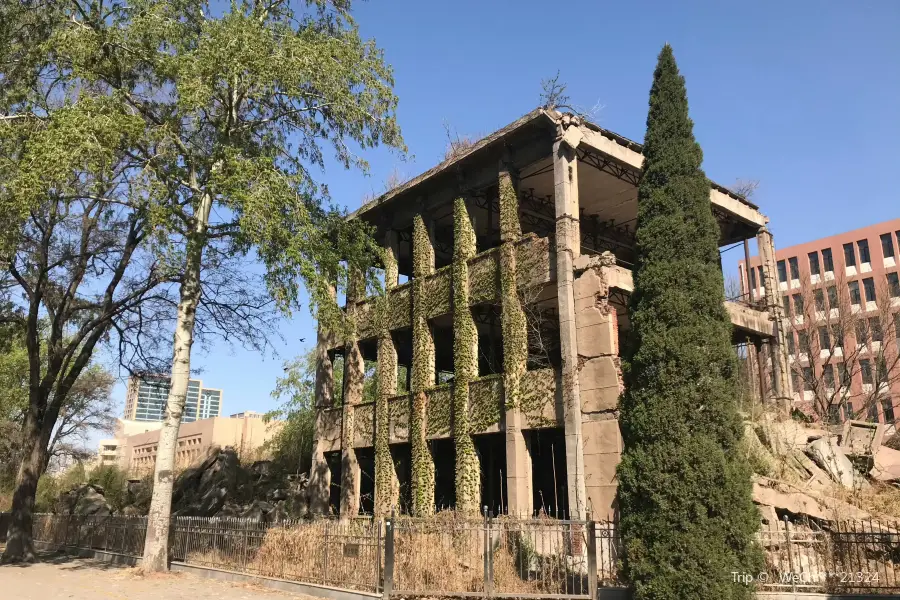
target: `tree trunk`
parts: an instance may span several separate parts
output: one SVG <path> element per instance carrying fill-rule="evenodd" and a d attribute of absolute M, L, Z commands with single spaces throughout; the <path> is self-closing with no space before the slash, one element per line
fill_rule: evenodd
<path fill-rule="evenodd" d="M 35 556 L 32 536 L 33 514 L 38 480 L 45 468 L 47 460 L 47 445 L 49 434 L 42 431 L 41 422 L 33 411 L 28 411 L 23 428 L 23 449 L 22 460 L 17 476 L 11 512 L 12 517 L 7 534 L 7 542 L 0 563 L 34 562 Z"/>
<path fill-rule="evenodd" d="M 200 280 L 202 256 L 212 199 L 209 193 L 205 192 L 196 215 L 197 223 L 189 239 L 177 314 L 169 395 L 167 401 L 164 422 L 160 432 L 155 465 L 153 491 L 149 510 L 142 567 L 145 572 L 158 572 L 168 570 L 168 543 L 177 438 L 185 403 L 190 374 L 190 362 L 196 313 L 201 293 Z"/>

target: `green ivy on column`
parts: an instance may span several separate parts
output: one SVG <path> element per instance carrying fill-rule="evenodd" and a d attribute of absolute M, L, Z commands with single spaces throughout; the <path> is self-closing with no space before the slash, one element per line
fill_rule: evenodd
<path fill-rule="evenodd" d="M 430 239 L 421 215 L 415 215 L 413 231 L 413 277 L 412 287 L 413 299 L 412 317 L 413 341 L 413 365 L 411 383 L 413 402 L 410 424 L 410 433 L 412 468 L 411 478 L 413 515 L 418 516 L 427 516 L 434 513 L 434 465 L 427 443 L 426 415 L 428 401 L 425 390 L 433 385 L 434 373 L 434 343 L 426 315 L 425 278 L 434 271 L 434 254 Z"/>
<path fill-rule="evenodd" d="M 397 487 L 395 471 L 390 449 L 390 427 L 389 398 L 396 394 L 397 382 L 397 354 L 388 325 L 387 313 L 390 291 L 396 285 L 398 273 L 398 264 L 390 243 L 384 250 L 383 258 L 385 275 L 384 295 L 378 299 L 376 307 L 377 329 L 379 333 L 377 355 L 377 389 L 375 413 L 376 426 L 375 439 L 375 515 L 388 515 L 396 501 L 395 494 Z"/>
<path fill-rule="evenodd" d="M 521 228 L 518 213 L 518 199 L 509 174 L 505 171 L 500 174 L 499 193 L 501 236 L 502 243 L 500 251 L 501 316 L 504 350 L 504 387 L 505 403 L 508 408 L 515 408 L 519 406 L 521 393 L 521 379 L 526 369 L 527 353 L 527 327 L 526 318 L 517 292 L 517 271 L 515 242 L 521 237 Z"/>
<path fill-rule="evenodd" d="M 476 254 L 475 235 L 463 198 L 455 200 L 454 215 L 453 298 L 454 356 L 453 407 L 453 428 L 456 457 L 456 504 L 459 511 L 477 514 L 480 501 L 480 466 L 471 435 L 469 419 L 469 384 L 477 375 L 477 330 L 469 306 L 468 259 Z"/>

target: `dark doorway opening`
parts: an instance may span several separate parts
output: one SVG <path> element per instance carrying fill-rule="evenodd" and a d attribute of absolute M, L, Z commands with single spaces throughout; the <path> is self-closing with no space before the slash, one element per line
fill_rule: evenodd
<path fill-rule="evenodd" d="M 374 447 L 360 448 L 355 450 L 360 472 L 360 506 L 359 510 L 360 514 L 370 515 L 374 513 L 375 475 Z"/>
<path fill-rule="evenodd" d="M 394 444 L 390 446 L 391 455 L 399 485 L 399 494 L 397 511 L 402 514 L 409 514 L 411 501 L 410 483 L 411 471 L 411 453 L 410 444 L 405 443 L 401 444 Z"/>
<path fill-rule="evenodd" d="M 453 438 L 436 439 L 429 442 L 435 469 L 435 511 L 446 510 L 455 508 L 455 446 Z"/>
<path fill-rule="evenodd" d="M 482 511 L 485 506 L 491 515 L 506 514 L 508 506 L 507 499 L 506 470 L 506 452 L 505 437 L 503 433 L 476 435 L 474 439 L 476 451 L 479 457 L 481 469 L 481 505 Z"/>
<path fill-rule="evenodd" d="M 531 452 L 534 515 L 544 514 L 556 518 L 568 518 L 568 498 L 565 443 L 564 430 L 560 428 L 523 431 Z"/>
<path fill-rule="evenodd" d="M 341 451 L 324 452 L 324 457 L 330 473 L 329 502 L 329 506 L 331 514 L 338 514 L 340 510 L 341 482 Z"/>

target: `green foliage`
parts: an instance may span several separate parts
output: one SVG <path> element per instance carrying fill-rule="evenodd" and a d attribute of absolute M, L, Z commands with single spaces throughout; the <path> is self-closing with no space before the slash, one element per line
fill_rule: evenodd
<path fill-rule="evenodd" d="M 413 359 L 411 385 L 413 396 L 413 406 L 410 422 L 412 509 L 414 516 L 427 516 L 434 513 L 434 466 L 427 442 L 427 397 L 425 390 L 434 384 L 434 344 L 427 317 L 425 278 L 433 271 L 434 255 L 430 240 L 421 215 L 415 215 L 413 231 L 413 264 L 414 278 L 412 283 Z"/>
<path fill-rule="evenodd" d="M 128 503 L 128 481 L 127 472 L 115 465 L 103 465 L 93 468 L 88 475 L 88 483 L 95 484 L 103 487 L 104 491 L 104 496 L 107 503 L 115 513 L 120 512 Z"/>
<path fill-rule="evenodd" d="M 275 388 L 271 393 L 271 398 L 282 401 L 278 408 L 266 414 L 265 419 L 269 421 L 277 419 L 283 421 L 283 425 L 271 439 L 267 441 L 265 447 L 271 454 L 276 465 L 288 472 L 300 473 L 308 471 L 311 465 L 312 450 L 315 427 L 315 388 L 316 354 L 314 349 L 284 364 L 284 375 L 276 380 Z M 335 368 L 335 380 L 342 379 L 342 369 Z"/>
<path fill-rule="evenodd" d="M 452 394 L 453 416 L 453 429 L 455 444 L 455 484 L 457 509 L 466 513 L 478 514 L 480 499 L 480 464 L 475 448 L 469 423 L 469 384 L 477 375 L 477 359 L 478 333 L 469 307 L 470 301 L 468 260 L 475 255 L 476 247 L 475 233 L 463 198 L 457 198 L 454 207 L 454 249 L 452 269 L 454 353 L 454 376 Z"/>
<path fill-rule="evenodd" d="M 499 206 L 501 238 L 503 242 L 518 240 L 522 236 L 518 210 L 518 202 L 517 195 L 510 174 L 504 171 L 500 173 L 499 184 Z"/>
<path fill-rule="evenodd" d="M 506 242 L 501 247 L 500 266 L 502 324 L 504 351 L 504 381 L 505 403 L 508 408 L 520 407 L 521 379 L 526 369 L 528 345 L 526 317 L 518 293 L 515 245 L 511 242 Z"/>
<path fill-rule="evenodd" d="M 397 353 L 390 333 L 386 328 L 381 331 L 378 341 L 377 391 L 375 408 L 375 488 L 376 492 L 375 511 L 377 515 L 388 515 L 395 501 L 393 492 L 395 476 L 394 466 L 390 451 L 390 415 L 389 398 L 397 394 Z"/>
<path fill-rule="evenodd" d="M 80 485 L 89 482 L 84 466 L 81 462 L 78 462 L 64 472 L 56 475 L 45 473 L 39 478 L 35 502 L 35 512 L 51 512 L 55 509 L 57 500 L 60 495 Z"/>
<path fill-rule="evenodd" d="M 652 86 L 644 150 L 645 160 L 639 188 L 635 283 L 630 305 L 632 328 L 625 352 L 624 375 L 626 386 L 620 422 L 625 450 L 618 470 L 621 525 L 625 548 L 625 576 L 633 585 L 636 600 L 715 599 L 750 598 L 752 589 L 733 581 L 732 572 L 756 573 L 761 569 L 761 555 L 753 540 L 759 517 L 751 501 L 750 473 L 739 452 L 742 429 L 735 405 L 735 357 L 731 347 L 731 327 L 723 306 L 723 280 L 718 263 L 719 231 L 709 203 L 709 183 L 701 169 L 702 153 L 693 136 L 683 77 L 679 74 L 670 46 L 661 51 Z"/>

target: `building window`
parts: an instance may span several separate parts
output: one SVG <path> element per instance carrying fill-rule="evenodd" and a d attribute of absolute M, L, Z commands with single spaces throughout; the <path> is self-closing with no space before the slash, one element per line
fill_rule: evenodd
<path fill-rule="evenodd" d="M 884 233 L 880 237 L 883 253 L 884 258 L 894 257 L 894 248 L 893 241 L 891 233 Z"/>
<path fill-rule="evenodd" d="M 822 326 L 818 328 L 820 349 L 826 350 L 831 348 L 831 338 L 828 326 Z"/>
<path fill-rule="evenodd" d="M 885 424 L 891 424 L 895 422 L 894 408 L 892 400 L 890 398 L 886 398 L 881 400 L 882 411 L 884 418 Z"/>
<path fill-rule="evenodd" d="M 849 369 L 846 363 L 840 363 L 838 366 L 838 372 L 840 380 L 841 387 L 848 388 L 851 382 L 851 374 Z"/>
<path fill-rule="evenodd" d="M 861 264 L 862 263 L 870 263 L 871 261 L 868 242 L 867 240 L 861 240 L 857 242 Z"/>
<path fill-rule="evenodd" d="M 865 320 L 861 320 L 856 322 L 855 329 L 856 340 L 858 345 L 867 345 L 869 342 L 869 334 L 867 324 Z"/>
<path fill-rule="evenodd" d="M 856 266 L 856 260 L 853 243 L 847 243 L 843 245 L 845 264 L 847 267 Z"/>
<path fill-rule="evenodd" d="M 755 269 L 751 267 L 748 270 L 750 284 L 750 288 L 754 290 L 757 289 L 757 285 L 756 274 Z"/>
<path fill-rule="evenodd" d="M 806 330 L 798 332 L 799 344 L 801 353 L 808 353 L 809 345 L 809 336 Z"/>
<path fill-rule="evenodd" d="M 839 424 L 841 421 L 841 413 L 839 404 L 833 404 L 828 407 L 828 419 L 829 423 L 834 424 Z"/>
<path fill-rule="evenodd" d="M 803 298 L 801 294 L 795 294 L 792 296 L 795 315 L 800 316 L 804 315 L 804 307 Z"/>
<path fill-rule="evenodd" d="M 873 372 L 872 373 L 871 363 L 869 359 L 862 359 L 859 361 L 863 384 L 870 384 L 870 385 L 874 383 Z"/>
<path fill-rule="evenodd" d="M 833 343 L 836 348 L 843 348 L 844 344 L 844 334 L 842 326 L 839 322 L 831 325 L 831 329 L 832 339 Z"/>
<path fill-rule="evenodd" d="M 834 271 L 832 251 L 830 248 L 822 249 L 822 255 L 823 265 L 826 272 L 830 272 Z"/>
<path fill-rule="evenodd" d="M 793 333 L 788 331 L 787 336 L 788 354 L 791 356 L 795 355 L 796 351 L 795 339 Z"/>
<path fill-rule="evenodd" d="M 781 260 L 777 262 L 778 278 L 780 282 L 787 282 L 787 270 L 785 260 Z"/>
<path fill-rule="evenodd" d="M 760 287 L 764 287 L 765 285 L 765 280 L 763 272 L 763 268 L 760 266 L 761 267 L 757 267 L 758 273 L 758 278 L 760 286 Z"/>
<path fill-rule="evenodd" d="M 828 286 L 827 291 L 829 306 L 832 309 L 837 309 L 839 306 L 837 290 L 836 286 Z"/>
<path fill-rule="evenodd" d="M 834 369 L 832 364 L 826 364 L 823 368 L 823 379 L 825 383 L 826 388 L 830 389 L 834 389 L 835 385 L 835 380 Z"/>
<path fill-rule="evenodd" d="M 874 317 L 869 319 L 869 326 L 868 328 L 871 335 L 871 340 L 874 342 L 883 342 L 883 329 L 880 321 L 878 317 Z"/>
<path fill-rule="evenodd" d="M 850 295 L 851 304 L 856 305 L 860 305 L 861 299 L 859 285 L 858 281 L 852 281 L 848 283 L 848 287 Z"/>
<path fill-rule="evenodd" d="M 814 375 L 813 368 L 810 366 L 802 367 L 803 387 L 805 391 L 812 391 L 814 388 Z"/>
<path fill-rule="evenodd" d="M 786 315 L 790 316 L 789 315 L 791 314 L 791 310 L 790 297 L 788 296 L 783 296 L 782 299 L 783 309 Z"/>
<path fill-rule="evenodd" d="M 863 280 L 863 284 L 865 293 L 865 297 L 867 302 L 876 302 L 876 293 L 874 279 L 872 278 L 867 278 Z"/>
<path fill-rule="evenodd" d="M 900 276 L 896 271 L 891 273 L 887 273 L 887 278 L 889 291 L 891 298 L 900 298 Z"/>
<path fill-rule="evenodd" d="M 820 275 L 820 265 L 818 252 L 815 251 L 808 254 L 810 273 L 812 275 Z"/>
<path fill-rule="evenodd" d="M 878 423 L 878 411 L 877 404 L 873 402 L 869 406 L 867 410 L 867 420 L 874 423 Z"/>
<path fill-rule="evenodd" d="M 788 259 L 790 271 L 791 279 L 794 280 L 799 280 L 800 277 L 798 261 L 797 257 L 792 257 Z"/>
<path fill-rule="evenodd" d="M 825 296 L 825 292 L 820 288 L 814 290 L 815 303 L 816 311 L 820 312 L 824 312 L 826 309 Z"/>

